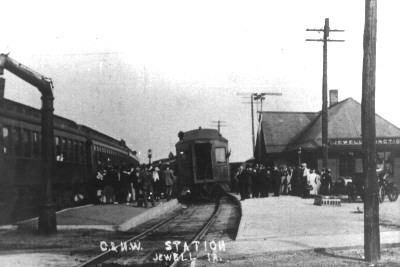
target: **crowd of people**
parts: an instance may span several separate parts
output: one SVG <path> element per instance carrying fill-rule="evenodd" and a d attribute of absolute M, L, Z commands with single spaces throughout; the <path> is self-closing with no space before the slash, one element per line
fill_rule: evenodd
<path fill-rule="evenodd" d="M 154 208 L 156 201 L 166 198 L 167 202 L 171 199 L 173 192 L 173 188 L 176 178 L 168 163 L 162 171 L 157 166 L 153 166 L 149 164 L 143 164 L 137 168 L 122 166 L 123 167 L 108 165 L 104 168 L 100 164 L 94 179 L 96 193 L 95 201 L 99 204 L 113 204 L 124 203 L 128 204 L 136 202 L 138 207 L 148 207 L 148 203 L 149 201 Z"/>
<path fill-rule="evenodd" d="M 300 167 L 291 167 L 274 165 L 273 168 L 264 166 L 263 164 L 255 164 L 257 165 L 246 164 L 246 167 L 242 166 L 239 167 L 234 179 L 236 186 L 237 193 L 240 193 L 241 201 L 250 198 L 268 197 L 272 191 L 273 196 L 288 195 L 300 196 L 305 198 L 317 195 L 330 195 L 332 188 L 332 183 L 331 170 L 323 168 L 321 172 L 308 168 L 306 163 L 302 163 Z"/>

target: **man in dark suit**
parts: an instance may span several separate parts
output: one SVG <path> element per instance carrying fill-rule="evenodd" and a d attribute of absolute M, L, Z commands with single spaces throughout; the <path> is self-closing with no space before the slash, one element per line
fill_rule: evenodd
<path fill-rule="evenodd" d="M 163 172 L 163 176 L 166 188 L 166 193 L 167 201 L 169 201 L 171 199 L 173 187 L 175 177 L 172 171 L 169 167 L 169 164 L 167 164 L 166 168 Z"/>
<path fill-rule="evenodd" d="M 254 170 L 252 169 L 250 164 L 247 164 L 246 167 L 246 169 L 244 173 L 245 179 L 245 199 L 250 198 L 250 197 L 252 193 L 252 183 L 254 174 Z"/>
<path fill-rule="evenodd" d="M 272 173 L 273 180 L 274 196 L 279 196 L 280 194 L 281 175 L 281 174 L 279 170 L 277 165 L 275 165 L 273 170 Z"/>
<path fill-rule="evenodd" d="M 143 170 L 141 174 L 142 189 L 143 193 L 145 209 L 146 208 L 148 207 L 148 198 L 150 198 L 152 206 L 153 208 L 155 205 L 153 193 L 153 186 L 152 175 L 150 171 L 149 172 L 149 167 L 146 165 L 144 165 Z"/>

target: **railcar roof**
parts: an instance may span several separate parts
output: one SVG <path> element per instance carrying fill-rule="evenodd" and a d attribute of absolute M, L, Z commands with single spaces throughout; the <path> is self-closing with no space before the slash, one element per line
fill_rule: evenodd
<path fill-rule="evenodd" d="M 191 141 L 198 140 L 218 140 L 226 142 L 228 142 L 228 140 L 221 135 L 217 130 L 213 129 L 204 129 L 200 128 L 202 129 L 197 129 L 185 132 L 184 133 L 184 137 L 183 141 L 179 141 L 178 143 Z"/>

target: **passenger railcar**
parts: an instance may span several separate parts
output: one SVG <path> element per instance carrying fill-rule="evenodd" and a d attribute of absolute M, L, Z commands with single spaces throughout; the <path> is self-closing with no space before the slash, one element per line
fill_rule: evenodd
<path fill-rule="evenodd" d="M 0 144 L 0 223 L 4 223 L 23 219 L 37 215 L 40 201 L 43 194 L 43 188 L 41 160 L 41 114 L 40 110 L 3 98 L 0 102 L 0 125 L 1 129 Z M 55 201 L 59 209 L 71 205 L 74 192 L 84 193 L 88 198 L 87 186 L 93 178 L 99 166 L 109 164 L 116 165 L 139 166 L 139 161 L 132 151 L 128 148 L 123 140 L 119 141 L 88 127 L 77 124 L 73 121 L 54 115 L 54 160 L 53 185 Z"/>
<path fill-rule="evenodd" d="M 178 189 L 185 191 L 188 189 L 196 196 L 211 196 L 216 185 L 218 184 L 226 188 L 230 181 L 229 172 L 229 163 L 228 140 L 223 137 L 217 130 L 211 129 L 204 129 L 200 128 L 198 129 L 179 133 L 178 136 L 180 140 L 176 145 L 177 161 Z"/>

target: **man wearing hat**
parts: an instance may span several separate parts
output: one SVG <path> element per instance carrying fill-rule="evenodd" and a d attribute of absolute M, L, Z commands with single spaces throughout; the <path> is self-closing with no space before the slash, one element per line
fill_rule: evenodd
<path fill-rule="evenodd" d="M 323 171 L 321 177 L 321 186 L 320 190 L 322 195 L 329 195 L 330 193 L 330 188 L 332 188 L 332 183 L 331 170 L 329 169 L 323 169 Z"/>
<path fill-rule="evenodd" d="M 310 173 L 306 163 L 302 163 L 302 176 L 301 180 L 302 190 L 302 197 L 306 198 L 309 197 L 310 193 L 310 191 L 308 188 L 309 183 L 310 179 L 309 180 Z"/>
<path fill-rule="evenodd" d="M 169 169 L 169 164 L 167 164 L 166 168 L 163 172 L 164 179 L 166 188 L 166 193 L 167 201 L 169 201 L 171 199 L 173 186 L 175 177 L 172 171 L 172 170 Z"/>
<path fill-rule="evenodd" d="M 252 170 L 250 163 L 246 165 L 246 170 L 243 172 L 244 176 L 244 191 L 245 199 L 251 198 L 252 190 L 252 182 L 254 174 L 253 168 Z"/>
<path fill-rule="evenodd" d="M 144 200 L 145 208 L 149 207 L 148 206 L 148 198 L 150 198 L 152 206 L 154 207 L 155 205 L 153 193 L 153 188 L 152 175 L 148 168 L 148 166 L 145 166 L 142 173 L 141 174 L 142 188 Z"/>

